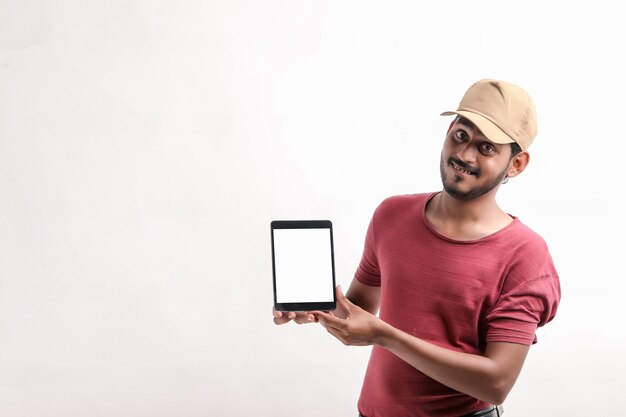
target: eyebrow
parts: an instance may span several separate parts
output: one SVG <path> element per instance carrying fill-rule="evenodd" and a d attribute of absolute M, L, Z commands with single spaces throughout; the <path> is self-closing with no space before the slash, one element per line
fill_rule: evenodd
<path fill-rule="evenodd" d="M 469 129 L 476 130 L 478 134 L 480 134 L 484 140 L 485 141 L 495 146 L 499 145 L 487 138 L 481 130 L 474 124 L 470 121 L 465 118 L 461 117 L 459 117 L 456 123 L 457 123 Z"/>
<path fill-rule="evenodd" d="M 464 118 L 460 117 L 457 119 L 457 123 L 469 128 L 474 128 L 478 130 L 480 130 L 478 127 L 468 120 Z"/>

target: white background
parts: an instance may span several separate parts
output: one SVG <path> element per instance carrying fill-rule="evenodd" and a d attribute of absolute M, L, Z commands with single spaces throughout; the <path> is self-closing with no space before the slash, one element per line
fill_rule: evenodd
<path fill-rule="evenodd" d="M 624 319 L 624 131 L 622 119 L 625 94 L 623 50 L 626 31 L 616 2 L 386 1 L 94 1 L 0 0 L 0 416 L 353 416 L 370 348 L 345 347 L 316 325 L 275 327 L 272 322 L 270 220 L 281 218 L 328 218 L 334 222 L 337 280 L 346 290 L 359 259 L 369 218 L 379 202 L 388 195 L 440 190 L 438 167 L 441 144 L 450 119 L 438 116 L 441 111 L 453 110 L 469 85 L 481 78 L 501 78 L 525 87 L 539 109 L 539 134 L 531 149 L 532 162 L 525 173 L 500 189 L 499 204 L 540 233 L 547 240 L 562 279 L 563 299 L 556 319 L 543 329 L 506 404 L 507 416 L 543 416 L 622 415 L 626 373 Z"/>

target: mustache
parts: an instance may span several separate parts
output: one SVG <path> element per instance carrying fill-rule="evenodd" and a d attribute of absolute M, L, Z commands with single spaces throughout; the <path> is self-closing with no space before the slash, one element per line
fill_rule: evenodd
<path fill-rule="evenodd" d="M 476 176 L 478 177 L 480 174 L 480 169 L 473 167 L 466 163 L 458 159 L 453 157 L 449 157 L 448 162 L 448 163 L 453 162 L 457 165 L 461 167 L 461 168 L 470 172 Z"/>

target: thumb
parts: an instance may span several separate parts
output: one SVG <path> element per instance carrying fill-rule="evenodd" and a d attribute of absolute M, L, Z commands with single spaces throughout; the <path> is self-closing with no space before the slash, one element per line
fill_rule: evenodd
<path fill-rule="evenodd" d="M 345 308 L 349 307 L 352 304 L 343 293 L 340 285 L 337 285 L 336 290 L 336 297 L 338 304 Z"/>

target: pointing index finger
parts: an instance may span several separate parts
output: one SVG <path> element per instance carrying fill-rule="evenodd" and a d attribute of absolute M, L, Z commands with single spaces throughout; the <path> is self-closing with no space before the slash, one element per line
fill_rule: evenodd
<path fill-rule="evenodd" d="M 328 313 L 320 311 L 311 312 L 324 326 L 329 325 L 332 327 L 337 328 L 341 327 L 342 323 L 342 320 L 338 318 L 331 313 Z"/>

